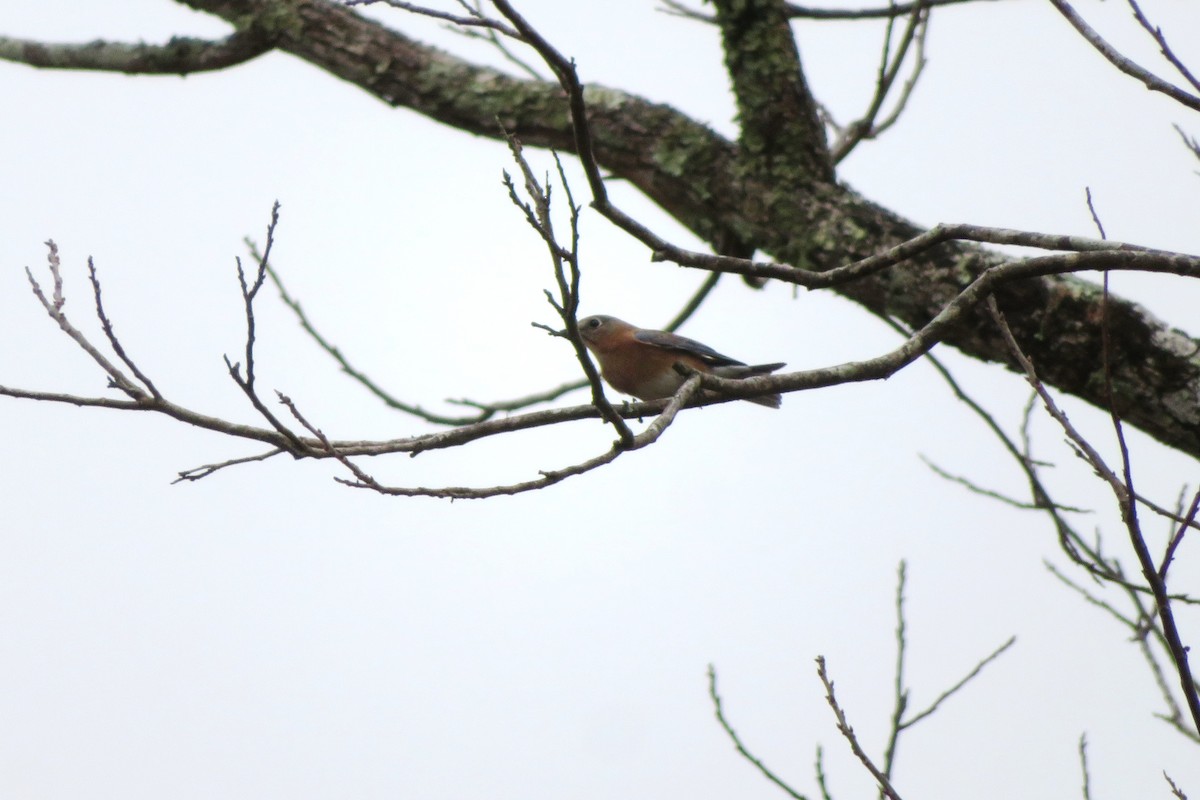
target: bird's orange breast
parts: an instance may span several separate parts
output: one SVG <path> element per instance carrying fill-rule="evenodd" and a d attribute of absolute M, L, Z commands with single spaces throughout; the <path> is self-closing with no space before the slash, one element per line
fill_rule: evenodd
<path fill-rule="evenodd" d="M 702 371 L 709 371 L 709 367 L 696 356 L 645 344 L 630 337 L 619 340 L 606 342 L 607 347 L 593 349 L 600 364 L 602 377 L 613 387 L 623 393 L 645 400 L 659 399 L 672 396 L 686 378 L 675 370 L 675 364 L 681 363 Z"/>

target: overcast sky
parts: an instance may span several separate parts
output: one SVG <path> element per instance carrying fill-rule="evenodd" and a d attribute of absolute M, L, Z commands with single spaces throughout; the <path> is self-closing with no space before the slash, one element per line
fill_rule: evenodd
<path fill-rule="evenodd" d="M 1053 579 L 1043 561 L 1066 567 L 1048 520 L 970 493 L 934 475 L 920 457 L 1002 492 L 1021 493 L 1021 476 L 995 440 L 924 363 L 883 382 L 789 395 L 778 412 L 743 402 L 683 414 L 657 445 L 540 493 L 480 502 L 385 498 L 336 484 L 337 465 L 277 460 L 226 470 L 196 484 L 171 485 L 177 471 L 262 449 L 153 416 L 0 401 L 4 486 L 0 560 L 0 795 L 17 798 L 775 798 L 784 796 L 739 756 L 713 718 L 704 670 L 716 665 L 729 719 L 756 754 L 800 791 L 812 795 L 815 748 L 823 744 L 830 788 L 838 798 L 873 796 L 872 782 L 837 733 L 812 661 L 823 654 L 854 727 L 873 756 L 881 753 L 890 713 L 897 562 L 907 558 L 910 702 L 921 708 L 1012 634 L 1018 644 L 901 742 L 894 782 L 904 797 L 1079 797 L 1078 737 L 1087 732 L 1094 797 L 1168 797 L 1164 769 L 1192 796 L 1200 795 L 1198 749 L 1151 715 L 1161 708 L 1154 683 L 1122 628 Z M 554 284 L 544 252 L 499 183 L 511 163 L 504 148 L 385 105 L 301 61 L 275 53 L 227 71 L 178 79 L 40 71 L 0 62 L 0 326 L 0 385 L 105 395 L 104 375 L 48 319 L 29 292 L 25 267 L 46 281 L 46 238 L 61 247 L 69 315 L 94 336 L 85 259 L 95 257 L 107 309 L 127 350 L 167 396 L 201 411 L 259 424 L 221 361 L 242 356 L 244 324 L 234 269 L 246 235 L 262 240 L 273 200 L 283 204 L 274 262 L 319 328 L 365 371 L 401 399 L 452 412 L 445 398 L 506 399 L 578 377 L 570 348 L 529 325 L 555 322 L 541 292 Z M 936 10 L 928 39 L 929 67 L 902 121 L 880 142 L 863 144 L 841 167 L 841 177 L 868 197 L 923 225 L 960 222 L 1093 236 L 1083 191 L 1090 186 L 1110 238 L 1200 253 L 1197 166 L 1170 125 L 1200 136 L 1200 119 L 1114 72 L 1045 3 L 1010 1 Z M 581 77 L 667 103 L 734 136 L 733 109 L 714 29 L 657 12 L 651 2 L 527 0 L 517 6 L 579 65 Z M 758 292 L 728 278 L 683 332 L 740 359 L 809 368 L 877 355 L 897 345 L 897 335 L 847 300 L 773 284 Z M 389 410 L 342 376 L 266 289 L 258 309 L 260 386 L 286 393 L 333 438 L 394 438 L 431 429 Z M 593 421 L 485 441 L 468 449 L 363 462 L 381 481 L 428 486 L 518 482 L 604 451 L 613 433 Z M 676 313 L 705 275 L 661 262 L 590 213 L 583 221 L 583 309 L 658 328 Z M 0 6 L 0 34 L 56 41 L 222 36 L 228 26 L 165 0 L 125 0 L 121 5 L 48 0 Z M 811 86 L 841 121 L 867 104 L 882 26 L 807 22 L 795 28 Z M 1075 521 L 1132 564 L 1106 494 L 1042 418 L 1033 427 L 1062 502 L 1097 510 Z M 938 350 L 967 389 L 1016 432 L 1028 392 L 1018 377 Z M 1140 489 L 1166 505 L 1200 477 L 1194 461 L 1130 434 Z M 1116 274 L 1112 286 L 1192 334 L 1200 293 L 1180 279 Z M 1142 3 L 1195 69 L 1200 5 L 1175 0 Z M 1158 66 L 1121 1 L 1079 6 L 1118 46 Z M 479 61 L 500 63 L 488 48 L 396 11 L 376 14 L 401 30 Z M 620 183 L 616 200 L 683 245 L 696 241 Z M 1104 415 L 1065 398 L 1073 420 L 1111 456 L 1111 431 Z M 1200 594 L 1200 550 L 1186 540 L 1174 571 L 1176 589 Z M 1196 611 L 1182 611 L 1184 634 L 1200 642 Z M 1148 521 L 1157 548 L 1167 526 Z"/>

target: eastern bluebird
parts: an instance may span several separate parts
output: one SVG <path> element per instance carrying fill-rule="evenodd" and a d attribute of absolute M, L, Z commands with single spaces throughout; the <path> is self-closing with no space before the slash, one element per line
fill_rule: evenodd
<path fill-rule="evenodd" d="M 662 331 L 641 329 L 614 317 L 595 314 L 578 321 L 578 327 L 584 343 L 598 360 L 603 378 L 616 390 L 643 400 L 654 400 L 672 396 L 687 378 L 673 368 L 679 364 L 723 378 L 742 379 L 770 373 L 784 367 L 784 362 L 750 366 L 721 354 L 706 345 L 685 337 Z M 778 408 L 782 402 L 779 394 L 744 399 L 773 408 Z"/>

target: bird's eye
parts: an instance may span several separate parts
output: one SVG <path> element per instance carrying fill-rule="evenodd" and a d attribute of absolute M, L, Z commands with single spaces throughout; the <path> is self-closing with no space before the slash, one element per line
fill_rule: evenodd
<path fill-rule="evenodd" d="M 595 329 L 601 326 L 602 323 L 600 319 L 592 319 L 587 321 L 586 327 L 590 329 Z"/>

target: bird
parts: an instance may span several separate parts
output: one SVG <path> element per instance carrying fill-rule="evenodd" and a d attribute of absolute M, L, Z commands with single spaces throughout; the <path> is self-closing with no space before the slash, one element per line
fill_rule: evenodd
<path fill-rule="evenodd" d="M 602 377 L 617 391 L 647 401 L 671 397 L 686 380 L 686 376 L 675 369 L 677 363 L 721 378 L 742 379 L 768 374 L 784 367 L 785 363 L 750 365 L 724 355 L 697 341 L 669 332 L 639 328 L 618 318 L 606 315 L 592 315 L 579 320 L 578 329 L 585 345 L 598 360 Z M 782 402 L 779 394 L 745 398 L 745 400 L 772 408 L 778 408 Z M 705 391 L 707 397 L 718 397 L 720 393 Z"/>

